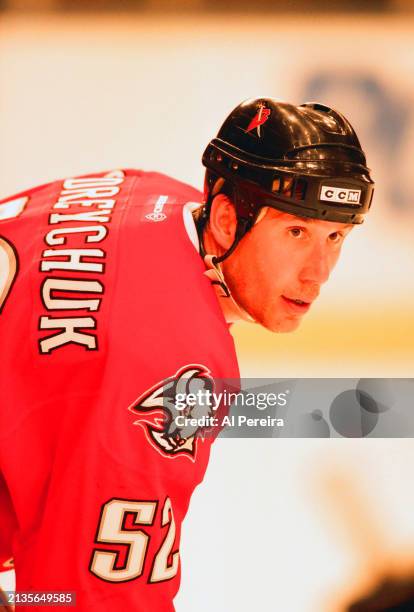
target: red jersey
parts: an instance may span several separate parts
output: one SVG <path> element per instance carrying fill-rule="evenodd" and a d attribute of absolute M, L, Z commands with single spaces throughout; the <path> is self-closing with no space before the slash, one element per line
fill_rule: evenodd
<path fill-rule="evenodd" d="M 232 339 L 204 265 L 184 227 L 183 208 L 188 201 L 200 201 L 199 191 L 161 174 L 128 170 L 56 181 L 0 202 L 0 473 L 0 518 L 7 515 L 7 537 L 0 537 L 0 565 L 14 556 L 17 591 L 75 591 L 77 610 L 171 611 L 179 583 L 179 549 L 180 527 L 187 510 L 191 493 L 204 476 L 212 439 L 198 436 L 198 428 L 178 427 L 173 419 L 176 390 L 213 386 L 215 378 L 238 378 L 239 374 Z"/>

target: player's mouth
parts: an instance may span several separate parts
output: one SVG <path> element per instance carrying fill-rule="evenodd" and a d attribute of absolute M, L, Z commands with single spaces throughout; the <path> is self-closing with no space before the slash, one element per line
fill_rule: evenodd
<path fill-rule="evenodd" d="M 303 300 L 297 299 L 293 299 L 282 295 L 281 297 L 285 304 L 291 312 L 301 314 L 305 314 L 309 309 L 311 305 L 311 302 L 307 302 Z"/>

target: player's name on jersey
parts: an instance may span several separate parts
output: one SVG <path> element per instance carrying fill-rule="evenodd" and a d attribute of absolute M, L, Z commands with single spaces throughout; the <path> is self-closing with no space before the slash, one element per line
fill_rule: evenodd
<path fill-rule="evenodd" d="M 187 417 L 183 415 L 177 415 L 174 420 L 176 426 L 180 428 L 187 427 L 209 428 L 212 427 L 241 427 L 245 426 L 250 427 L 283 427 L 285 423 L 283 418 L 278 418 L 269 416 L 261 417 L 248 417 L 244 415 L 227 415 L 220 418 L 216 417 L 203 415 L 203 416 L 197 418 L 193 417 Z"/>
<path fill-rule="evenodd" d="M 49 216 L 49 228 L 44 238 L 47 248 L 41 254 L 40 272 L 47 274 L 41 285 L 41 297 L 43 305 L 48 314 L 40 317 L 39 330 L 51 332 L 39 340 L 40 353 L 47 354 L 70 343 L 81 346 L 88 350 L 97 350 L 97 319 L 89 313 L 99 311 L 104 294 L 103 276 L 105 269 L 106 252 L 104 248 L 108 235 L 111 218 L 124 178 L 123 174 L 114 173 L 103 177 L 73 178 L 64 181 L 62 190 L 57 201 L 52 205 Z M 80 315 L 68 316 L 68 311 L 80 311 Z M 76 247 L 71 248 L 71 243 L 76 239 Z M 79 248 L 80 238 L 84 244 Z M 81 311 L 86 311 L 86 317 Z"/>

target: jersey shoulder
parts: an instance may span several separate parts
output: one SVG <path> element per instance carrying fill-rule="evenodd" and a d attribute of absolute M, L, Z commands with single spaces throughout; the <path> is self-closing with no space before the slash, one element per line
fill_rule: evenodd
<path fill-rule="evenodd" d="M 136 177 L 144 180 L 153 186 L 157 185 L 169 188 L 177 193 L 182 192 L 192 196 L 195 201 L 199 201 L 201 196 L 201 192 L 195 188 L 179 180 L 162 173 L 154 171 L 146 171 L 139 169 L 127 168 L 129 169 L 121 169 L 83 174 L 70 177 L 61 178 L 38 185 L 0 199 L 0 205 L 16 200 L 28 198 L 40 192 L 54 191 L 56 187 L 60 187 L 65 181 L 75 180 L 79 182 L 83 181 L 86 183 L 91 179 L 97 178 L 120 179 L 131 178 Z"/>

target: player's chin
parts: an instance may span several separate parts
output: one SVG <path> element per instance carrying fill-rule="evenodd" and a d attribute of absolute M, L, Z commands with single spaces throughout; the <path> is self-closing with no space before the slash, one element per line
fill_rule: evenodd
<path fill-rule="evenodd" d="M 300 325 L 302 321 L 303 316 L 291 316 L 275 319 L 270 318 L 263 321 L 262 324 L 265 328 L 272 332 L 277 333 L 289 333 L 297 330 Z"/>

